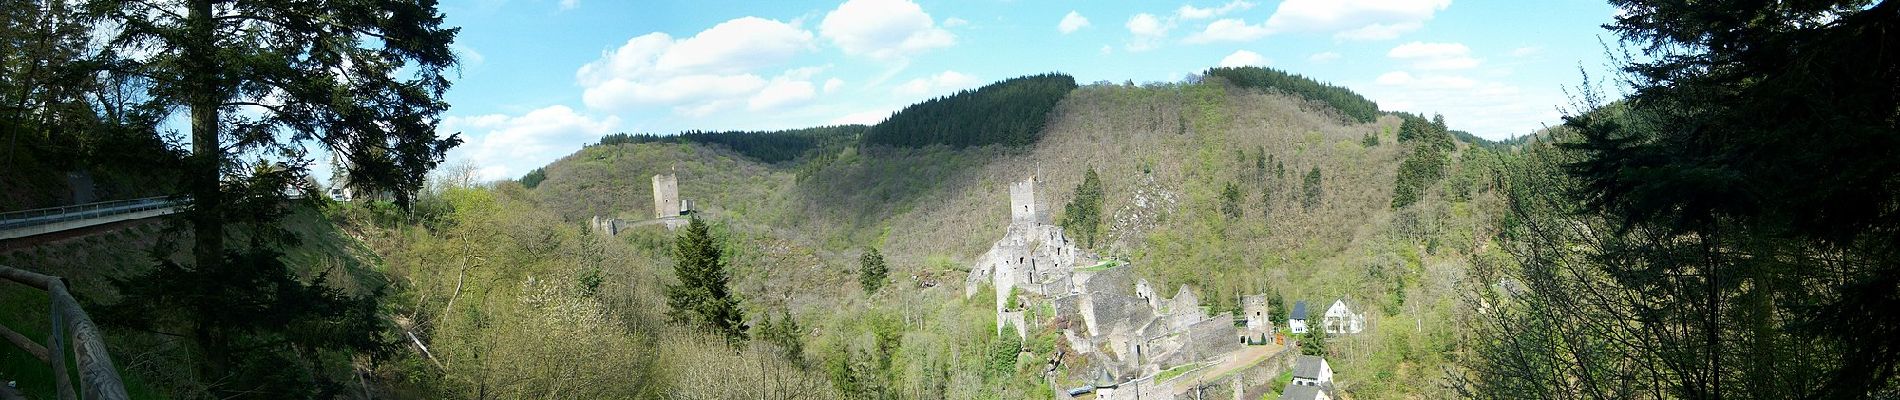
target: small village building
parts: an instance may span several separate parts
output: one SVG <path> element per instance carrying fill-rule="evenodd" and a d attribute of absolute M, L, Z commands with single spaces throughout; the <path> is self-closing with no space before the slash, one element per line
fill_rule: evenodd
<path fill-rule="evenodd" d="M 1288 325 L 1289 329 L 1292 333 L 1299 334 L 1307 333 L 1307 318 L 1306 301 L 1296 301 L 1288 317 Z"/>
<path fill-rule="evenodd" d="M 1365 325 L 1365 317 L 1363 313 L 1355 314 L 1343 300 L 1339 298 L 1328 308 L 1323 317 L 1323 326 L 1328 334 L 1357 334 L 1363 332 Z"/>
<path fill-rule="evenodd" d="M 1324 391 L 1317 387 L 1310 386 L 1288 385 L 1279 398 L 1282 400 L 1330 400 L 1333 398 L 1329 396 Z"/>
<path fill-rule="evenodd" d="M 1328 387 L 1332 385 L 1333 372 L 1329 364 L 1322 358 L 1317 356 L 1303 355 L 1296 358 L 1289 387 L 1296 386 Z"/>

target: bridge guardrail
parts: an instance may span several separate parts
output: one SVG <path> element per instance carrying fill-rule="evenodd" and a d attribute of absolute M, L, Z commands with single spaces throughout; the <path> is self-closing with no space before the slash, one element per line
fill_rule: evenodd
<path fill-rule="evenodd" d="M 176 206 L 184 204 L 184 200 L 171 198 L 166 196 L 101 202 L 67 206 L 36 209 L 0 213 L 0 229 L 7 229 L 122 214 L 145 211 Z"/>

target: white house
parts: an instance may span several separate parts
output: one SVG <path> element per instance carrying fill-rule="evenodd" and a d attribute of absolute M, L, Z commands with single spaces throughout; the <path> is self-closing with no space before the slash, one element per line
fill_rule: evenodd
<path fill-rule="evenodd" d="M 1365 319 L 1364 314 L 1354 314 L 1342 299 L 1336 301 L 1328 308 L 1323 317 L 1323 326 L 1329 334 L 1356 334 L 1364 331 Z"/>
<path fill-rule="evenodd" d="M 1326 364 L 1326 358 L 1319 358 L 1319 356 L 1300 356 L 1300 358 L 1294 358 L 1294 381 L 1287 382 L 1285 387 L 1321 387 L 1321 389 L 1330 389 L 1332 385 L 1332 364 Z"/>
<path fill-rule="evenodd" d="M 1288 318 L 1288 326 L 1291 332 L 1295 334 L 1302 334 L 1308 331 L 1306 320 L 1307 311 L 1305 301 L 1297 301 L 1293 306 Z"/>

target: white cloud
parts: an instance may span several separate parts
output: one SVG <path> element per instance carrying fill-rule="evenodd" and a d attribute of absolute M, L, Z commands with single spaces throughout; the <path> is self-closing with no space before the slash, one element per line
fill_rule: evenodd
<path fill-rule="evenodd" d="M 1553 90 L 1538 92 L 1528 91 L 1514 85 L 1450 74 L 1413 74 L 1402 70 L 1381 74 L 1372 85 L 1364 87 L 1363 93 L 1377 102 L 1384 109 L 1428 114 L 1439 113 L 1445 115 L 1453 129 L 1467 130 L 1482 137 L 1498 139 L 1527 133 L 1558 121 L 1561 115 L 1552 105 L 1563 104 L 1563 96 Z"/>
<path fill-rule="evenodd" d="M 947 70 L 936 75 L 911 80 L 899 85 L 894 89 L 894 93 L 904 96 L 913 97 L 935 96 L 948 94 L 958 90 L 975 87 L 983 82 L 976 78 L 956 71 Z"/>
<path fill-rule="evenodd" d="M 1218 67 L 1268 66 L 1272 61 L 1257 53 L 1246 50 L 1239 50 L 1225 57 L 1219 62 Z"/>
<path fill-rule="evenodd" d="M 955 17 L 948 17 L 943 22 L 943 26 L 947 28 L 952 28 L 964 26 L 968 25 L 970 22 L 964 19 Z"/>
<path fill-rule="evenodd" d="M 1255 3 L 1242 0 L 1236 0 L 1218 7 L 1203 8 L 1199 8 L 1188 5 L 1184 5 L 1178 9 L 1176 15 L 1184 19 L 1205 19 L 1227 14 L 1231 12 L 1247 10 L 1255 6 Z"/>
<path fill-rule="evenodd" d="M 559 9 L 563 11 L 575 9 L 579 6 L 579 0 L 561 0 L 559 3 Z"/>
<path fill-rule="evenodd" d="M 1250 25 L 1239 19 L 1220 19 L 1211 23 L 1201 32 L 1189 36 L 1185 41 L 1189 43 L 1206 43 L 1220 41 L 1230 41 L 1243 42 L 1255 40 L 1273 33 L 1263 25 Z"/>
<path fill-rule="evenodd" d="M 566 106 L 557 105 L 534 110 L 519 116 L 496 114 L 466 117 L 452 116 L 444 118 L 438 129 L 443 132 L 462 132 L 468 140 L 467 144 L 457 148 L 451 158 L 465 159 L 476 167 L 483 180 L 509 179 L 535 168 L 542 166 L 615 130 L 621 121 L 616 117 L 597 118 L 580 114 Z"/>
<path fill-rule="evenodd" d="M 889 111 L 885 111 L 873 110 L 853 113 L 841 116 L 833 119 L 827 122 L 828 125 L 841 125 L 852 124 L 873 125 L 881 122 L 892 113 Z"/>
<path fill-rule="evenodd" d="M 759 111 L 773 109 L 810 100 L 816 96 L 816 88 L 810 81 L 780 78 L 773 81 L 749 99 L 747 109 L 751 111 Z"/>
<path fill-rule="evenodd" d="M 656 32 L 632 38 L 622 46 L 583 66 L 576 73 L 576 81 L 583 87 L 582 100 L 590 109 L 621 110 L 645 106 L 671 106 L 676 113 L 692 117 L 704 116 L 740 104 L 773 105 L 796 100 L 797 83 L 782 80 L 804 80 L 816 72 L 811 68 L 792 69 L 770 82 L 760 75 L 789 61 L 798 54 L 815 49 L 813 33 L 783 22 L 753 17 L 743 17 L 718 24 L 691 37 L 677 40 L 664 33 Z M 766 96 L 762 91 L 772 88 L 775 92 Z"/>
<path fill-rule="evenodd" d="M 1308 57 L 1308 61 L 1315 63 L 1324 63 L 1340 59 L 1342 55 L 1335 52 L 1322 52 L 1313 54 Z"/>
<path fill-rule="evenodd" d="M 1165 22 L 1152 14 L 1140 13 L 1131 17 L 1124 25 L 1134 37 L 1126 47 L 1131 51 L 1143 51 L 1152 49 L 1158 46 L 1161 40 L 1165 38 L 1168 32 L 1172 27 L 1172 22 Z"/>
<path fill-rule="evenodd" d="M 1113 53 L 1113 46 L 1109 45 L 1103 45 L 1098 52 L 1102 55 L 1108 55 Z"/>
<path fill-rule="evenodd" d="M 946 30 L 936 27 L 933 19 L 916 4 L 908 0 L 849 0 L 825 16 L 819 27 L 820 34 L 830 40 L 847 54 L 862 55 L 881 60 L 899 60 L 926 50 L 950 46 L 955 43 L 955 36 Z"/>
<path fill-rule="evenodd" d="M 1063 17 L 1058 24 L 1057 28 L 1061 33 L 1066 34 L 1072 33 L 1080 29 L 1090 25 L 1089 20 L 1075 11 L 1071 11 Z"/>
<path fill-rule="evenodd" d="M 657 59 L 655 67 L 664 71 L 691 71 L 730 72 L 777 64 L 791 58 L 799 52 L 811 49 L 813 36 L 810 32 L 782 22 L 754 17 L 744 17 L 721 23 L 694 36 L 677 42 Z"/>
<path fill-rule="evenodd" d="M 1542 53 L 1543 49 L 1541 46 L 1527 46 L 1514 49 L 1510 52 L 1511 56 L 1520 58 L 1534 56 Z"/>
<path fill-rule="evenodd" d="M 823 92 L 828 94 L 836 91 L 843 87 L 844 83 L 841 79 L 835 78 L 829 78 L 823 85 Z"/>
<path fill-rule="evenodd" d="M 1423 24 L 1419 22 L 1402 22 L 1389 24 L 1374 24 L 1336 33 L 1334 37 L 1344 40 L 1354 40 L 1369 41 L 1394 39 L 1408 32 L 1422 28 Z"/>
<path fill-rule="evenodd" d="M 1410 42 L 1391 49 L 1386 55 L 1391 58 L 1410 61 L 1413 68 L 1425 70 L 1466 69 L 1478 66 L 1481 60 L 1470 57 L 1470 48 L 1460 43 L 1442 43 Z"/>
<path fill-rule="evenodd" d="M 1381 40 L 1394 38 L 1403 33 L 1418 29 L 1437 12 L 1448 8 L 1452 0 L 1284 0 L 1263 25 L 1272 32 L 1332 32 L 1337 39 L 1350 40 Z"/>

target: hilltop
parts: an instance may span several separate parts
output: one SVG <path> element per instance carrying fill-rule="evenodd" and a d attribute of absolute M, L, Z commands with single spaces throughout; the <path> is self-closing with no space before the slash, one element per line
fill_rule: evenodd
<path fill-rule="evenodd" d="M 1485 256 L 1501 207 L 1489 187 L 1491 143 L 1472 143 L 1438 126 L 1442 144 L 1406 136 L 1432 123 L 1419 116 L 1378 112 L 1375 105 L 1350 91 L 1277 71 L 1249 68 L 1212 70 L 1203 81 L 1141 85 L 1087 85 L 1074 88 L 1050 107 L 1032 141 L 1002 140 L 979 144 L 943 138 L 892 146 L 863 135 L 890 135 L 892 127 L 881 124 L 864 131 L 836 130 L 832 146 L 813 146 L 797 158 L 766 159 L 705 137 L 592 146 L 546 167 L 548 179 L 530 192 L 569 221 L 595 215 L 643 215 L 650 211 L 648 176 L 671 171 L 678 173 L 681 197 L 694 199 L 707 216 L 724 223 L 740 248 L 769 245 L 771 254 L 808 254 L 791 263 L 767 254 L 773 265 L 739 265 L 736 282 L 762 312 L 782 308 L 807 321 L 855 321 L 848 310 L 880 309 L 919 299 L 948 300 L 929 287 L 954 284 L 1009 222 L 1006 184 L 1033 175 L 1039 180 L 1038 200 L 1051 210 L 1063 210 L 1087 170 L 1101 176 L 1104 236 L 1093 251 L 1132 262 L 1135 273 L 1168 288 L 1189 285 L 1214 311 L 1237 311 L 1239 293 L 1270 293 L 1320 304 L 1343 298 L 1371 316 L 1375 328 L 1344 342 L 1338 366 L 1347 383 L 1396 378 L 1404 384 L 1350 387 L 1364 397 L 1432 390 L 1456 332 L 1449 325 L 1461 312 L 1457 296 L 1472 260 Z M 856 253 L 867 246 L 882 249 L 900 282 L 917 293 L 867 298 L 849 284 Z M 1400 176 L 1422 147 L 1438 146 L 1437 173 L 1427 179 Z M 962 100 L 995 101 L 995 85 L 912 107 L 940 113 Z M 1393 196 L 1405 179 L 1413 180 L 1418 199 L 1396 207 Z M 912 125 L 927 119 L 902 112 L 890 119 Z M 948 326 L 912 324 L 911 333 L 947 330 Z"/>

